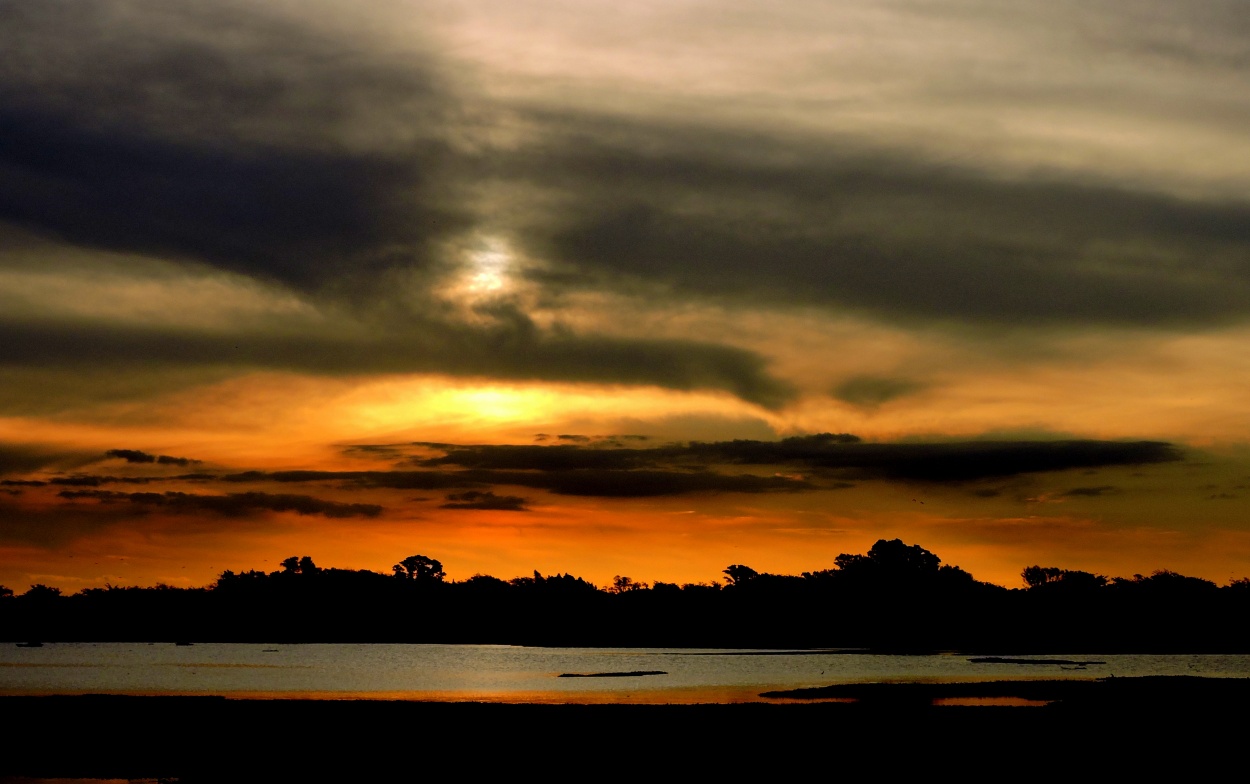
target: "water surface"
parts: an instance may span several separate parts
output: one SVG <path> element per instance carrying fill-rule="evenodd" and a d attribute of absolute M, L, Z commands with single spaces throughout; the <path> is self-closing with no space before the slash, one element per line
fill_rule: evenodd
<path fill-rule="evenodd" d="M 849 651 L 684 649 L 672 648 L 559 648 L 483 645 L 201 643 L 189 646 L 166 643 L 59 643 L 30 648 L 0 643 L 0 695 L 69 693 L 223 695 L 229 697 L 371 698 L 511 702 L 631 702 L 646 703 L 777 701 L 760 697 L 760 692 L 848 683 L 913 681 L 946 682 L 1182 675 L 1250 678 L 1250 655 L 1108 655 L 1073 653 L 1010 658 L 1068 663 L 1025 664 L 1004 662 L 975 663 L 965 654 L 889 655 Z"/>

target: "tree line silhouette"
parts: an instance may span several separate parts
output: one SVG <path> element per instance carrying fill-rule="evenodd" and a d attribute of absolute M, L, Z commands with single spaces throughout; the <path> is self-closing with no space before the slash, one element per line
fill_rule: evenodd
<path fill-rule="evenodd" d="M 441 562 L 425 555 L 410 555 L 394 565 L 392 573 L 320 567 L 308 556 L 286 558 L 275 571 L 223 571 L 213 585 L 204 588 L 122 587 L 90 588 L 65 597 L 57 588 L 36 584 L 20 596 L 0 585 L 0 637 L 13 641 L 375 642 L 678 647 L 852 648 L 896 652 L 961 651 L 1250 652 L 1245 620 L 1250 612 L 1250 578 L 1223 585 L 1166 570 L 1125 578 L 1033 565 L 1021 571 L 1025 587 L 1011 589 L 980 581 L 920 546 L 882 538 L 865 554 L 838 554 L 831 569 L 792 575 L 761 573 L 744 564 L 728 565 L 721 580 L 697 583 L 642 582 L 620 575 L 604 588 L 570 574 L 534 575 L 507 580 L 479 574 L 462 581 L 448 581 Z"/>

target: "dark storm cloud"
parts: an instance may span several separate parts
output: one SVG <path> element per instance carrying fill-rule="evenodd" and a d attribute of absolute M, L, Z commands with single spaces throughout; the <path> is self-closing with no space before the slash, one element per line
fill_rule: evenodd
<path fill-rule="evenodd" d="M 84 2 L 48 1 L 0 3 L 0 151 L 0 219 L 87 245 L 193 259 L 306 288 L 343 276 L 423 261 L 430 242 L 465 223 L 446 186 L 435 186 L 451 152 L 439 138 L 454 104 L 423 62 L 385 63 L 369 55 L 359 43 L 335 39 L 272 13 L 234 3 Z M 359 126 L 403 124 L 407 141 L 373 148 L 357 141 Z"/>
<path fill-rule="evenodd" d="M 671 443 L 642 449 L 579 444 L 527 445 L 461 445 L 420 441 L 407 446 L 443 451 L 442 456 L 409 458 L 408 464 L 425 470 L 350 472 L 251 472 L 224 477 L 229 481 L 271 481 L 298 482 L 340 480 L 347 486 L 423 489 L 497 485 L 531 487 L 570 496 L 633 497 L 731 492 L 742 493 L 794 492 L 841 488 L 860 480 L 960 483 L 1074 469 L 1145 465 L 1182 460 L 1180 449 L 1166 442 L 1070 440 L 1042 441 L 978 441 L 926 443 L 865 443 L 852 434 L 823 433 L 771 441 L 741 440 L 718 442 Z M 740 466 L 778 466 L 803 476 L 765 476 L 725 472 L 727 468 Z M 1069 495 L 1093 495 L 1114 492 L 1114 487 L 1074 488 Z"/>
<path fill-rule="evenodd" d="M 1062 495 L 1066 497 L 1098 497 L 1119 492 L 1119 488 L 1109 486 L 1078 487 L 1067 490 Z"/>
<path fill-rule="evenodd" d="M 433 490 L 479 486 L 480 483 L 469 479 L 458 472 L 376 471 L 336 471 L 293 470 L 289 471 L 250 471 L 222 476 L 222 481 L 236 483 L 274 482 L 287 483 L 336 482 L 345 487 L 382 488 L 419 490 Z"/>
<path fill-rule="evenodd" d="M 540 328 L 509 303 L 484 303 L 477 314 L 487 326 L 469 325 L 447 316 L 416 291 L 417 305 L 398 306 L 380 287 L 388 270 L 444 270 L 431 248 L 486 217 L 472 214 L 462 196 L 485 166 L 459 150 L 471 135 L 460 104 L 483 99 L 452 94 L 430 56 L 384 57 L 349 31 L 332 34 L 260 6 L 232 3 L 0 2 L 0 186 L 0 221 L 87 246 L 198 262 L 352 303 L 319 331 L 304 324 L 273 324 L 241 334 L 67 320 L 9 319 L 0 324 L 0 362 L 18 368 L 139 367 L 146 376 L 165 367 L 269 368 L 332 374 L 435 372 L 541 380 L 651 384 L 683 390 L 715 388 L 774 409 L 789 400 L 794 390 L 768 374 L 763 358 L 749 351 L 697 340 L 622 339 Z"/>
<path fill-rule="evenodd" d="M 542 445 L 462 445 L 427 443 L 420 445 L 443 450 L 442 456 L 413 459 L 415 465 L 433 467 L 453 465 L 475 469 L 561 471 L 587 469 L 620 471 L 655 467 L 672 463 L 693 463 L 700 467 L 717 464 L 775 464 L 806 459 L 822 452 L 828 445 L 858 443 L 860 438 L 850 434 L 819 434 L 811 436 L 790 438 L 779 442 L 748 441 L 676 443 L 644 448 L 606 448 L 579 446 L 574 444 Z"/>
<path fill-rule="evenodd" d="M 402 444 L 391 444 L 377 445 L 364 444 L 360 445 L 350 445 L 341 450 L 344 455 L 375 460 L 399 460 L 407 456 Z"/>
<path fill-rule="evenodd" d="M 543 279 L 550 286 L 661 284 L 680 297 L 703 296 L 769 305 L 801 304 L 868 311 L 896 318 L 1027 324 L 1098 323 L 1143 326 L 1226 322 L 1250 317 L 1250 204 L 1204 201 L 1058 178 L 1010 178 L 928 162 L 903 149 L 887 156 L 854 139 L 780 140 L 689 126 L 650 127 L 571 116 L 552 119 L 552 144 L 531 149 L 528 161 L 518 156 L 513 174 L 551 190 L 561 207 L 532 217 L 523 237 L 534 253 L 563 263 Z"/>
<path fill-rule="evenodd" d="M 650 384 L 677 389 L 717 389 L 767 407 L 778 407 L 793 397 L 792 387 L 768 374 L 764 358 L 750 351 L 711 343 L 677 339 L 625 339 L 542 330 L 518 312 L 504 320 L 484 327 L 410 319 L 378 324 L 372 332 L 354 324 L 337 324 L 335 330 L 242 334 L 214 331 L 171 330 L 119 324 L 8 321 L 0 317 L 0 363 L 12 366 L 65 368 L 103 366 L 149 368 L 167 366 L 222 365 L 240 369 L 254 367 L 339 375 L 370 373 L 432 372 L 525 379 Z"/>
<path fill-rule="evenodd" d="M 151 484 L 172 481 L 205 482 L 217 479 L 217 475 L 213 474 L 201 473 L 161 476 L 121 476 L 78 473 L 66 476 L 57 476 L 40 483 L 50 485 L 74 487 L 98 487 L 109 484 Z"/>
<path fill-rule="evenodd" d="M 794 387 L 771 373 L 765 355 L 697 336 L 621 338 L 537 325 L 515 302 L 481 305 L 468 324 L 427 291 L 449 268 L 451 251 L 488 230 L 527 252 L 544 304 L 558 310 L 564 291 L 616 289 L 651 296 L 655 305 L 698 298 L 765 307 L 813 306 L 896 318 L 966 323 L 1163 325 L 1224 323 L 1250 316 L 1250 206 L 1182 198 L 1049 176 L 1009 178 L 931 162 L 915 150 L 882 150 L 846 134 L 807 138 L 781 124 L 752 135 L 697 122 L 631 121 L 585 111 L 539 111 L 472 91 L 470 78 L 451 80 L 433 39 L 391 55 L 349 24 L 319 25 L 265 4 L 228 2 L 0 0 L 0 223 L 80 245 L 196 262 L 296 289 L 325 319 L 316 324 L 274 321 L 244 331 L 179 329 L 37 315 L 0 317 L 0 366 L 30 374 L 125 369 L 146 380 L 173 370 L 228 373 L 255 368 L 335 375 L 429 372 L 514 379 L 654 385 L 677 390 L 719 390 L 774 410 L 794 399 Z M 848 379 L 833 395 L 857 406 L 879 404 L 920 389 L 904 378 Z M 0 393 L 7 411 L 73 407 L 60 390 L 56 399 Z M 395 270 L 405 270 L 414 291 L 396 292 Z"/>
<path fill-rule="evenodd" d="M 92 456 L 85 452 L 68 450 L 42 444 L 0 443 L 0 476 L 27 473 L 43 469 L 67 467 L 83 465 L 92 461 Z"/>
<path fill-rule="evenodd" d="M 855 376 L 839 384 L 833 391 L 833 396 L 837 399 L 858 406 L 871 408 L 925 389 L 925 384 L 903 378 L 868 376 Z"/>
<path fill-rule="evenodd" d="M 57 462 L 57 456 L 46 448 L 16 444 L 0 444 L 0 475 L 34 471 Z"/>
<path fill-rule="evenodd" d="M 0 217 L 15 224 L 51 232 L 73 242 L 98 247 L 204 260 L 220 267 L 303 287 L 317 286 L 336 276 L 413 263 L 414 256 L 384 254 L 382 246 L 389 241 L 412 243 L 410 250 L 424 252 L 423 244 L 455 225 L 452 217 L 420 203 L 413 192 L 422 178 L 419 162 L 375 157 L 290 152 L 258 145 L 246 149 L 200 150 L 161 140 L 111 136 L 73 126 L 73 119 L 35 116 L 9 108 L 0 114 Z"/>
<path fill-rule="evenodd" d="M 497 495 L 491 492 L 471 491 L 460 493 L 447 494 L 447 502 L 439 506 L 444 509 L 488 510 L 509 511 L 529 511 L 525 505 L 526 499 L 516 496 Z"/>
<path fill-rule="evenodd" d="M 459 467 L 499 470 L 519 469 L 545 471 L 590 470 L 626 470 L 654 466 L 666 455 L 666 451 L 642 449 L 612 449 L 589 448 L 571 444 L 548 445 L 445 445 L 446 452 L 443 456 L 414 459 L 413 464 L 428 467 L 455 465 Z"/>
<path fill-rule="evenodd" d="M 815 436 L 793 438 L 771 443 L 742 441 L 691 445 L 691 451 L 711 459 L 750 464 L 770 464 L 796 462 L 814 468 L 838 470 L 851 477 L 933 482 L 959 482 L 1024 474 L 1106 466 L 1139 465 L 1178 461 L 1183 457 L 1176 447 L 1166 442 L 1144 441 L 1129 442 L 1082 440 L 1041 441 L 985 441 L 930 443 L 862 443 L 833 441 Z"/>
<path fill-rule="evenodd" d="M 255 531 L 261 523 L 254 512 L 287 511 L 303 514 L 318 514 L 336 518 L 374 517 L 383 510 L 373 504 L 337 504 L 306 496 L 293 495 L 239 494 L 235 496 L 197 496 L 149 493 L 132 494 L 101 491 L 67 491 L 80 494 L 53 506 L 24 504 L 0 498 L 0 542 L 15 542 L 47 547 L 62 546 L 107 529 L 136 529 L 146 532 L 161 530 L 169 537 L 199 532 L 220 533 L 227 529 Z M 146 512 L 158 510 L 178 517 L 172 522 Z M 80 503 L 84 500 L 94 500 L 100 503 Z"/>
<path fill-rule="evenodd" d="M 460 471 L 345 471 L 331 472 L 309 471 L 265 472 L 254 471 L 225 476 L 223 480 L 233 482 L 254 482 L 273 481 L 287 483 L 338 481 L 341 487 L 365 489 L 420 489 L 483 488 L 491 486 L 515 486 L 546 490 L 558 495 L 612 497 L 645 497 L 702 493 L 752 493 L 814 491 L 817 486 L 803 480 L 786 477 L 720 474 L 704 471 L 660 470 L 625 470 L 617 468 L 571 468 L 566 470 L 530 470 L 471 469 Z"/>
<path fill-rule="evenodd" d="M 566 496 L 628 498 L 733 493 L 791 493 L 844 488 L 863 480 L 959 483 L 1073 469 L 1150 464 L 1181 460 L 1179 449 L 1164 442 L 1067 441 L 912 443 L 863 443 L 855 435 L 824 433 L 772 441 L 679 442 L 644 448 L 607 447 L 600 444 L 508 445 L 466 445 L 423 443 L 387 445 L 389 456 L 398 457 L 404 447 L 443 451 L 441 456 L 408 458 L 413 470 L 353 471 L 249 471 L 204 479 L 226 483 L 332 485 L 343 490 L 446 490 L 448 503 L 482 505 L 447 508 L 510 508 L 524 504 L 491 490 L 497 487 L 526 487 Z M 265 509 L 337 516 L 377 514 L 373 506 L 334 504 L 306 496 L 255 492 L 211 496 L 173 492 L 128 493 L 93 489 L 61 491 L 64 498 L 91 498 L 184 509 L 211 509 L 226 514 Z M 157 481 L 150 477 L 132 478 L 81 474 L 54 478 L 49 483 L 63 487 L 96 488 L 106 484 Z M 1116 491 L 1110 487 L 1075 488 L 1066 494 L 1094 496 Z M 773 473 L 742 473 L 744 466 L 767 466 Z M 367 444 L 352 449 L 373 453 Z"/>
<path fill-rule="evenodd" d="M 200 463 L 201 461 L 189 458 L 164 455 L 153 455 L 140 450 L 120 449 L 113 449 L 106 452 L 106 457 L 122 459 L 129 463 L 151 463 L 163 465 L 171 465 L 186 466 Z"/>
<path fill-rule="evenodd" d="M 75 474 L 70 476 L 55 477 L 48 480 L 48 484 L 73 487 L 97 487 L 107 484 L 149 484 L 154 482 L 167 481 L 168 477 L 123 477 L 107 475 Z"/>
<path fill-rule="evenodd" d="M 227 516 L 242 516 L 258 511 L 295 512 L 301 515 L 323 515 L 330 518 L 377 517 L 382 511 L 382 507 L 374 504 L 347 504 L 328 501 L 305 495 L 273 494 L 254 492 L 223 495 L 204 495 L 179 492 L 149 493 L 129 493 L 95 490 L 61 491 L 58 496 L 67 500 L 92 499 L 105 503 L 126 503 L 141 507 L 157 507 L 164 511 L 178 513 L 190 513 L 208 511 Z"/>
<path fill-rule="evenodd" d="M 1120 465 L 1142 465 L 1181 460 L 1181 452 L 1170 443 L 1150 441 L 1129 442 L 1082 440 L 1038 441 L 985 441 L 922 443 L 863 443 L 854 435 L 824 433 L 772 441 L 739 440 L 723 442 L 696 442 L 641 449 L 599 449 L 574 446 L 481 445 L 447 446 L 444 456 L 422 459 L 420 465 L 435 466 L 457 465 L 482 470 L 528 469 L 556 473 L 585 469 L 639 474 L 638 468 L 671 465 L 704 466 L 749 465 L 794 466 L 800 469 L 834 471 L 846 478 L 944 482 L 958 482 L 1042 472 Z"/>
<path fill-rule="evenodd" d="M 541 473 L 498 471 L 473 471 L 468 473 L 493 483 L 541 488 L 558 495 L 612 498 L 634 498 L 704 494 L 743 493 L 749 494 L 805 492 L 822 487 L 804 480 L 775 476 L 735 475 L 706 472 L 691 472 L 656 470 L 631 470 L 627 471 L 580 469 L 576 470 Z M 835 483 L 825 489 L 845 487 L 844 483 Z"/>

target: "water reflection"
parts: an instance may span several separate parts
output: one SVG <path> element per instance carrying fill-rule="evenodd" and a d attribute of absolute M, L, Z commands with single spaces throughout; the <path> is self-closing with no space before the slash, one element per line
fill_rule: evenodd
<path fill-rule="evenodd" d="M 971 657 L 957 654 L 885 655 L 839 650 L 814 651 L 679 649 L 540 648 L 488 645 L 303 644 L 295 645 L 198 643 L 194 645 L 106 643 L 56 644 L 36 649 L 0 645 L 0 694 L 95 693 L 136 694 L 218 694 L 230 697 L 314 697 L 324 699 L 418 699 L 443 701 L 633 703 L 661 704 L 765 701 L 760 693 L 841 684 L 894 682 L 927 683 L 1049 679 L 1087 679 L 1157 675 L 1200 675 L 1212 677 L 1250 677 L 1250 655 L 1101 655 L 1071 654 L 1030 657 Z"/>

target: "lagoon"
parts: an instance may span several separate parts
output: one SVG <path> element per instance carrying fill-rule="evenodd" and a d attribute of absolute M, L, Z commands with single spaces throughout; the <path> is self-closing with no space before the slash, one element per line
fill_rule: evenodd
<path fill-rule="evenodd" d="M 761 696 L 762 692 L 852 683 L 963 682 L 1177 675 L 1250 678 L 1250 655 L 1184 654 L 1102 654 L 1087 652 L 1003 657 L 1006 661 L 977 662 L 994 654 L 947 653 L 903 655 L 840 649 L 822 650 L 654 648 L 562 648 L 495 645 L 435 644 L 60 643 L 25 648 L 8 642 L 0 646 L 0 695 L 87 694 L 217 695 L 242 698 L 392 699 L 450 702 L 699 704 L 779 701 Z"/>

